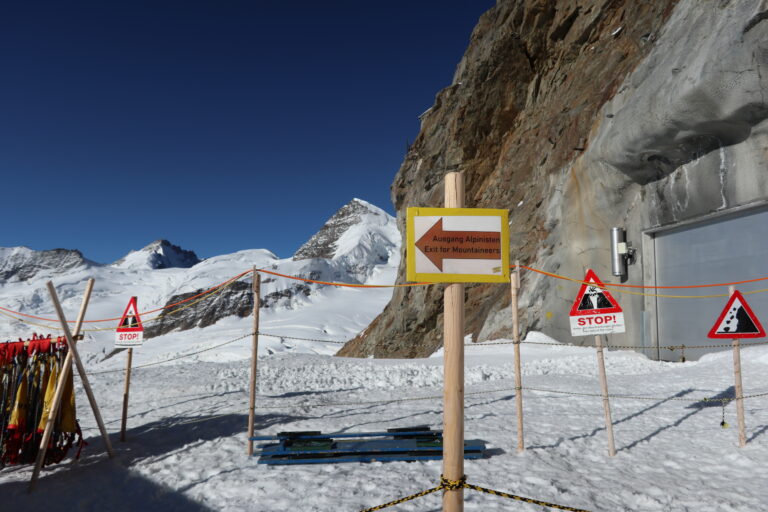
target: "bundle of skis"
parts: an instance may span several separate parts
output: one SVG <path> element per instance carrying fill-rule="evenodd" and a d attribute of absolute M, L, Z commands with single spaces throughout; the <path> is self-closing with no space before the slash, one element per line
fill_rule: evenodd
<path fill-rule="evenodd" d="M 58 381 L 68 351 L 66 338 L 60 337 L 55 338 L 33 335 L 31 339 L 14 342 L 0 343 L 0 469 L 6 465 L 35 463 L 47 420 L 51 410 Z M 57 415 L 54 419 L 53 431 L 46 451 L 45 465 L 57 463 L 64 459 L 73 444 L 78 444 L 78 458 L 83 444 L 82 435 L 76 419 L 75 398 L 73 386 L 73 375 L 71 370 L 65 382 L 61 404 Z"/>

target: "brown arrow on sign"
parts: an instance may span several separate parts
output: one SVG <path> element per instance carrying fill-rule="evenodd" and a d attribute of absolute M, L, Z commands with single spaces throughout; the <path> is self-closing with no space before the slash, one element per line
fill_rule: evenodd
<path fill-rule="evenodd" d="M 496 231 L 444 231 L 443 226 L 443 220 L 441 217 L 414 245 L 442 272 L 444 259 L 485 259 L 498 260 L 502 259 L 501 244 L 501 233 Z"/>

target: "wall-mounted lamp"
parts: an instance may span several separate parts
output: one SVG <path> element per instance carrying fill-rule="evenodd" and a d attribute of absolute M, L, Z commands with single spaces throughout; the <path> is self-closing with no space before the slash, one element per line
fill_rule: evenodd
<path fill-rule="evenodd" d="M 634 263 L 636 250 L 628 245 L 626 241 L 626 231 L 620 227 L 613 227 L 611 230 L 611 246 L 612 268 L 612 274 L 615 276 L 627 276 L 627 265 Z"/>

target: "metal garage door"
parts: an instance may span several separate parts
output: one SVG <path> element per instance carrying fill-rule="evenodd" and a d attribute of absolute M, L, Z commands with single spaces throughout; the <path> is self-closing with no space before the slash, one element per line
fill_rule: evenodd
<path fill-rule="evenodd" d="M 768 276 L 768 209 L 762 208 L 719 217 L 715 219 L 654 233 L 656 283 L 661 286 L 720 283 L 746 280 Z M 659 354 L 662 359 L 678 360 L 681 354 L 662 348 L 671 345 L 700 345 L 730 343 L 728 340 L 708 340 L 707 334 L 725 305 L 728 298 L 715 298 L 687 299 L 656 298 L 657 338 L 661 349 Z M 768 328 L 768 292 L 745 295 L 747 301 L 764 326 Z M 680 295 L 707 295 L 727 292 L 727 288 L 697 288 L 699 289 L 659 290 L 658 293 Z M 735 286 L 741 293 L 768 288 L 767 280 Z M 686 359 L 697 359 L 707 352 L 726 349 L 685 349 Z M 764 337 L 753 341 L 767 341 Z"/>

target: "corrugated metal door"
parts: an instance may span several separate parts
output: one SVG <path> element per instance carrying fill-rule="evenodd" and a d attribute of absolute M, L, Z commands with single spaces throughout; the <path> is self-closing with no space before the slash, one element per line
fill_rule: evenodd
<path fill-rule="evenodd" d="M 656 280 L 658 285 L 682 285 L 733 282 L 768 276 L 768 209 L 758 209 L 655 233 L 654 242 Z M 660 357 L 667 360 L 679 360 L 680 351 L 673 352 L 663 348 L 672 345 L 701 345 L 731 343 L 727 340 L 709 340 L 707 334 L 727 302 L 727 298 L 674 299 L 656 298 L 656 312 Z M 763 325 L 768 328 L 768 292 L 744 295 L 747 301 Z M 678 295 L 706 295 L 727 293 L 727 288 L 695 288 L 691 289 L 658 290 L 658 293 Z M 768 280 L 735 286 L 741 293 L 768 288 Z M 726 349 L 685 349 L 686 360 L 697 359 L 707 352 Z M 753 341 L 767 341 L 764 337 Z"/>

